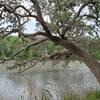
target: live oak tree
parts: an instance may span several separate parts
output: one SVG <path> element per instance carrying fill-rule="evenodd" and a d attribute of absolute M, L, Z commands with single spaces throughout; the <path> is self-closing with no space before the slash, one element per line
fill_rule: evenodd
<path fill-rule="evenodd" d="M 33 42 L 27 46 L 26 49 L 31 46 L 33 46 L 43 42 L 49 39 L 50 40 L 56 44 L 61 46 L 68 50 L 74 54 L 76 54 L 83 62 L 87 64 L 88 67 L 92 72 L 97 79 L 100 84 L 100 63 L 97 61 L 90 55 L 85 51 L 73 43 L 72 40 L 77 37 L 80 37 L 87 36 L 99 38 L 100 34 L 99 35 L 100 29 L 100 1 L 98 0 L 0 0 L 0 29 L 1 37 L 4 38 L 9 35 L 13 33 L 17 33 L 22 38 L 29 38 L 33 40 Z M 33 19 L 35 19 L 37 24 L 38 30 L 37 32 L 33 33 L 25 33 L 25 29 L 24 25 L 29 21 Z M 15 56 L 22 51 L 26 48 L 22 48 L 22 49 L 14 53 L 10 59 L 14 59 Z M 45 17 L 47 18 L 48 16 L 48 21 L 46 20 L 45 22 Z M 6 25 L 3 24 L 7 23 L 6 24 Z"/>

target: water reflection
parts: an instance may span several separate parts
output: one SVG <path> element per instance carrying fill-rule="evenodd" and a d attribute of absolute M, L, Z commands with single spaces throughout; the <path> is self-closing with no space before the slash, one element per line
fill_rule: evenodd
<path fill-rule="evenodd" d="M 8 74 L 1 74 L 0 77 L 0 100 L 41 100 L 41 98 L 45 98 L 46 97 L 50 98 L 50 100 L 61 100 L 61 96 L 65 91 L 70 92 L 74 92 L 79 94 L 84 93 L 84 91 L 91 89 L 98 89 L 99 85 L 93 75 L 90 71 L 78 70 L 63 70 L 61 71 L 57 71 L 38 73 L 34 73 L 22 75 Z M 46 95 L 43 95 L 44 94 Z"/>

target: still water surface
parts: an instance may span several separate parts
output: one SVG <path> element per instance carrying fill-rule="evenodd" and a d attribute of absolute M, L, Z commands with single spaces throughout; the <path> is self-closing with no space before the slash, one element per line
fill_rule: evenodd
<path fill-rule="evenodd" d="M 84 65 L 84 67 L 83 68 L 75 66 L 77 67 L 73 68 L 66 68 L 66 69 L 50 71 L 38 72 L 29 73 L 21 75 L 18 75 L 10 73 L 4 74 L 0 74 L 0 100 L 41 100 L 39 99 L 43 97 L 41 95 L 45 94 L 49 96 L 47 97 L 52 99 L 49 100 L 61 100 L 61 98 L 66 90 L 66 92 L 68 92 L 75 93 L 80 95 L 84 93 L 85 93 L 85 91 L 92 89 L 92 90 L 97 89 L 100 87 L 92 73 L 90 72 L 88 68 Z"/>

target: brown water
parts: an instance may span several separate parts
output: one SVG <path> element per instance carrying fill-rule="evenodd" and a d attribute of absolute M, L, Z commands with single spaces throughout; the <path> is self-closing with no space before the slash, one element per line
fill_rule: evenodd
<path fill-rule="evenodd" d="M 76 61 L 75 64 L 74 63 L 70 63 L 76 65 L 75 66 L 74 69 L 72 66 L 64 69 L 64 68 L 60 70 L 45 71 L 39 72 L 28 73 L 20 75 L 15 74 L 11 73 L 4 74 L 0 74 L 0 100 L 40 100 L 44 94 L 50 98 L 50 100 L 61 100 L 61 98 L 65 91 L 78 94 L 80 95 L 84 93 L 85 93 L 85 91 L 89 90 L 93 89 L 91 90 L 99 89 L 99 87 L 100 87 L 92 73 L 89 70 L 85 65 L 86 64 L 76 64 Z M 77 63 L 79 63 L 78 61 Z M 80 67 L 81 66 L 83 67 Z"/>

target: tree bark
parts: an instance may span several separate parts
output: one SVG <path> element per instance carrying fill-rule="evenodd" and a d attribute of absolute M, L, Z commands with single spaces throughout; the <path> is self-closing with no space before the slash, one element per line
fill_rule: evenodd
<path fill-rule="evenodd" d="M 84 64 L 87 64 L 88 67 L 97 79 L 100 84 L 100 63 L 90 55 L 79 47 L 77 46 L 73 43 L 68 40 L 62 39 L 58 37 L 54 36 L 53 36 L 49 39 L 51 40 L 57 44 L 62 46 L 70 51 L 75 54 L 80 58 L 81 58 L 82 61 L 86 63 Z"/>

